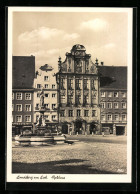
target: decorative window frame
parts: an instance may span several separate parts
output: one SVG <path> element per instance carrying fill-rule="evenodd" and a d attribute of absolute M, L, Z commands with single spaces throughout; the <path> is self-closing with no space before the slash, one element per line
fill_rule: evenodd
<path fill-rule="evenodd" d="M 16 111 L 18 112 L 22 112 L 22 104 L 16 104 Z M 19 111 L 17 107 L 18 106 L 21 105 L 21 110 Z"/>
<path fill-rule="evenodd" d="M 16 115 L 16 122 L 17 122 L 21 123 L 22 121 L 22 115 Z M 21 117 L 21 121 L 19 121 L 18 122 L 17 117 Z"/>
<path fill-rule="evenodd" d="M 25 101 L 26 100 L 31 100 L 31 93 L 25 93 Z M 26 97 L 27 94 L 30 94 L 30 99 L 27 99 L 27 95 Z"/>
<path fill-rule="evenodd" d="M 31 104 L 25 104 L 25 111 L 27 112 L 31 112 Z M 26 106 L 29 105 L 30 105 L 30 110 L 28 110 L 30 111 L 26 110 Z"/>
<path fill-rule="evenodd" d="M 22 100 L 22 92 L 17 92 L 16 95 L 16 100 Z M 18 94 L 21 94 L 21 99 L 17 99 Z"/>
<path fill-rule="evenodd" d="M 31 115 L 26 115 L 24 116 L 25 122 L 29 123 L 27 122 L 31 122 Z M 26 118 L 27 116 L 30 117 L 30 121 L 26 121 Z"/>

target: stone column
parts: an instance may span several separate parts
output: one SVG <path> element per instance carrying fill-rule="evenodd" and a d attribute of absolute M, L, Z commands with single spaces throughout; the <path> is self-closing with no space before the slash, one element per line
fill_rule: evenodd
<path fill-rule="evenodd" d="M 86 130 L 86 123 L 84 121 L 82 124 L 82 134 L 85 134 Z"/>
<path fill-rule="evenodd" d="M 82 75 L 81 86 L 81 104 L 83 104 L 83 100 L 84 90 L 84 80 Z"/>
<path fill-rule="evenodd" d="M 127 136 L 127 126 L 125 126 L 125 136 Z"/>
<path fill-rule="evenodd" d="M 68 83 L 67 79 L 68 79 L 66 75 L 65 77 L 65 91 L 66 91 L 65 95 L 66 99 L 65 98 L 66 105 L 68 102 L 68 85 L 67 81 Z"/>
<path fill-rule="evenodd" d="M 68 128 L 68 134 L 70 134 L 70 124 L 69 123 L 67 124 Z"/>
<path fill-rule="evenodd" d="M 89 80 L 88 79 L 89 85 L 89 105 L 93 104 L 92 103 L 91 94 L 91 76 Z"/>
<path fill-rule="evenodd" d="M 73 97 L 73 102 L 75 105 L 76 101 L 76 94 L 75 81 L 75 76 L 73 76 L 73 92 L 74 90 Z"/>
<path fill-rule="evenodd" d="M 116 135 L 116 126 L 117 125 L 113 124 L 113 135 Z"/>
<path fill-rule="evenodd" d="M 74 122 L 70 123 L 72 124 L 72 135 L 73 135 L 75 130 L 75 126 Z"/>
<path fill-rule="evenodd" d="M 86 127 L 86 130 L 88 136 L 90 133 L 90 124 L 88 123 Z"/>

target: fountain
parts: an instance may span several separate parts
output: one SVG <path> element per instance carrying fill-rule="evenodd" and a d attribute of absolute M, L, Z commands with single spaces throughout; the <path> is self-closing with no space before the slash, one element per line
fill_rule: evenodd
<path fill-rule="evenodd" d="M 15 145 L 31 146 L 42 145 L 57 144 L 64 143 L 65 141 L 65 136 L 52 136 L 51 132 L 52 131 L 48 129 L 45 123 L 44 112 L 45 112 L 44 99 L 44 94 L 43 87 L 40 94 L 40 100 L 39 117 L 36 125 L 36 129 L 34 134 L 27 135 L 23 135 L 17 136 L 15 138 Z"/>

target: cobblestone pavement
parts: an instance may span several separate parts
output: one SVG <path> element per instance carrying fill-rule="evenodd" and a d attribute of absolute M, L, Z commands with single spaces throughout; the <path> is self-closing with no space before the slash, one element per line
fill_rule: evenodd
<path fill-rule="evenodd" d="M 124 143 L 117 143 L 117 141 L 114 143 L 109 142 L 104 142 L 105 140 L 103 136 L 101 141 L 94 141 L 95 139 L 94 137 L 87 141 L 87 138 L 83 138 L 77 137 L 81 139 L 80 140 L 71 145 L 66 144 L 62 145 L 57 145 L 29 147 L 16 147 L 14 146 L 12 151 L 13 153 L 13 162 L 12 169 L 13 173 L 46 173 L 50 174 L 55 173 L 55 174 L 59 173 L 64 174 L 115 174 L 123 174 L 127 172 L 127 149 L 126 140 L 125 142 L 126 137 L 123 138 L 121 136 L 120 140 L 123 139 Z M 97 138 L 96 140 L 100 139 L 101 137 Z M 76 137 L 72 139 L 77 139 Z"/>

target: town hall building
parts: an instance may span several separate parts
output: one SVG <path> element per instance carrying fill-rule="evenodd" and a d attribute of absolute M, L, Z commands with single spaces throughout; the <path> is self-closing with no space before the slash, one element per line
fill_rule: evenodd
<path fill-rule="evenodd" d="M 64 62 L 62 62 L 60 57 L 58 63 L 59 67 L 59 71 L 56 75 L 56 78 L 58 86 L 58 98 L 59 116 L 58 114 L 60 126 L 62 133 L 83 134 L 90 134 L 100 130 L 100 119 L 99 96 L 99 85 L 98 78 L 99 80 L 98 73 L 98 65 L 97 60 L 95 64 L 92 62 L 90 54 L 86 54 L 86 50 L 84 46 L 78 44 L 73 46 L 70 53 L 66 53 L 66 58 Z"/>

